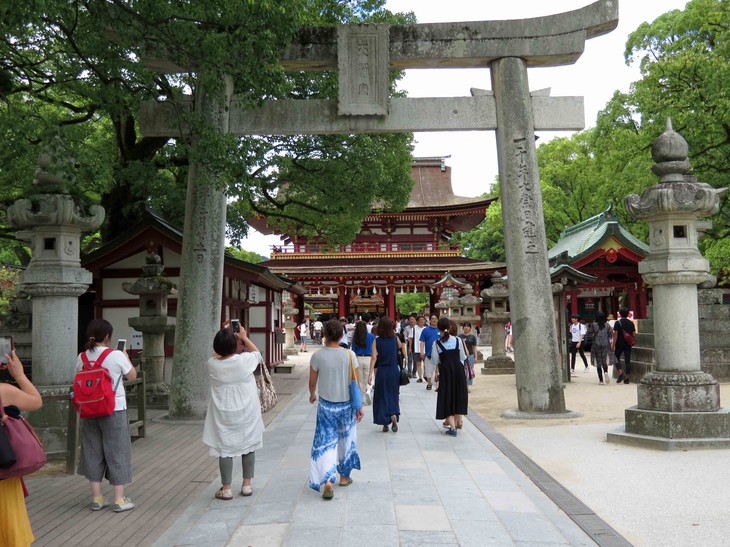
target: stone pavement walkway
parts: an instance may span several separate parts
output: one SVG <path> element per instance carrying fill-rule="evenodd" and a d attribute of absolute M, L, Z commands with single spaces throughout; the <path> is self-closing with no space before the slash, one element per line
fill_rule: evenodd
<path fill-rule="evenodd" d="M 373 423 L 370 409 L 358 428 L 358 446 L 363 470 L 353 472 L 354 483 L 346 488 L 335 487 L 335 500 L 325 501 L 306 485 L 317 406 L 309 404 L 307 389 L 295 395 L 267 427 L 263 448 L 257 452 L 253 497 L 236 496 L 233 501 L 214 500 L 213 495 L 220 483 L 215 479 L 158 541 L 156 546 L 221 546 L 225 545 L 280 546 L 435 545 L 595 545 L 594 541 L 497 448 L 474 424 L 467 420 L 456 438 L 445 436 L 440 422 L 434 419 L 436 393 L 425 390 L 425 384 L 412 383 L 401 389 L 401 419 L 398 433 L 384 433 Z M 240 466 L 235 466 L 234 484 L 240 484 Z M 298 363 L 307 363 L 309 354 L 296 357 Z"/>

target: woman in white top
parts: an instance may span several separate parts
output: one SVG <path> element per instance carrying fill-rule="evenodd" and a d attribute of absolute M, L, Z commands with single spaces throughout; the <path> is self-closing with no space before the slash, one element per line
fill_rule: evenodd
<path fill-rule="evenodd" d="M 93 511 L 101 510 L 110 505 L 102 494 L 102 479 L 106 476 L 113 486 L 114 498 L 113 511 L 118 512 L 128 511 L 135 507 L 134 503 L 124 495 L 124 486 L 132 482 L 131 455 L 131 441 L 125 393 L 122 376 L 130 380 L 136 379 L 137 373 L 125 351 L 113 350 L 104 359 L 101 366 L 107 369 L 111 377 L 112 385 L 116 387 L 116 398 L 114 411 L 111 415 L 95 418 L 85 418 L 81 420 L 81 452 L 78 472 L 89 480 L 93 498 L 91 505 Z M 86 358 L 94 363 L 109 346 L 113 332 L 113 327 L 107 320 L 95 319 L 89 323 L 87 329 Z M 83 363 L 80 353 L 76 365 L 76 370 L 81 370 Z"/>
<path fill-rule="evenodd" d="M 300 336 L 301 352 L 307 352 L 307 340 L 310 336 L 308 323 L 305 321 L 299 326 Z"/>
<path fill-rule="evenodd" d="M 203 433 L 203 443 L 210 447 L 210 456 L 218 456 L 222 487 L 215 494 L 216 499 L 229 500 L 233 498 L 231 487 L 232 483 L 233 457 L 242 457 L 243 481 L 240 495 L 249 496 L 253 493 L 251 482 L 254 476 L 255 450 L 263 446 L 262 442 L 264 427 L 254 373 L 262 361 L 261 353 L 248 337 L 242 325 L 237 333 L 226 327 L 217 333 L 213 341 L 214 355 L 208 361 L 207 366 L 210 388 L 210 394 Z M 237 340 L 242 340 L 244 353 L 236 354 Z"/>

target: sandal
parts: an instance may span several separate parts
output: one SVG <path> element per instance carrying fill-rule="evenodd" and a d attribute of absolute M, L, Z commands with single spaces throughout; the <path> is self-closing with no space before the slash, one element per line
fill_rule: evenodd
<path fill-rule="evenodd" d="M 347 481 L 343 483 L 343 482 L 340 481 L 339 486 L 341 487 L 345 487 L 350 485 L 353 483 L 353 479 L 351 478 L 347 478 Z"/>
<path fill-rule="evenodd" d="M 325 488 L 324 492 L 322 496 L 324 500 L 329 500 L 333 499 L 334 495 L 334 490 L 333 492 L 332 484 L 328 482 L 328 483 L 325 484 Z"/>
<path fill-rule="evenodd" d="M 245 497 L 251 496 L 253 493 L 252 486 L 248 485 L 243 485 L 241 489 L 241 495 Z"/>
<path fill-rule="evenodd" d="M 215 494 L 215 498 L 221 500 L 232 500 L 233 498 L 232 492 L 231 489 L 224 489 L 221 487 Z"/>
<path fill-rule="evenodd" d="M 391 418 L 391 422 L 392 424 L 391 429 L 394 433 L 398 431 L 397 417 L 396 415 L 392 415 Z"/>

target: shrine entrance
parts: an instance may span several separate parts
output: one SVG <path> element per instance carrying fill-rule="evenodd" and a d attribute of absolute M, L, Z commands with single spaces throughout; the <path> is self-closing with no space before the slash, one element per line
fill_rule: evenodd
<path fill-rule="evenodd" d="M 302 30 L 299 40 L 283 53 L 280 61 L 286 70 L 339 70 L 339 100 L 296 100 L 264 101 L 262 107 L 248 111 L 240 107 L 227 78 L 224 99 L 206 93 L 206 89 L 197 88 L 195 110 L 201 112 L 208 125 L 222 132 L 234 134 L 313 134 L 467 130 L 496 130 L 499 170 L 512 321 L 516 345 L 516 380 L 519 411 L 530 413 L 565 413 L 556 331 L 552 311 L 552 298 L 535 139 L 535 130 L 578 130 L 584 127 L 582 97 L 549 97 L 543 92 L 530 93 L 527 68 L 573 64 L 583 53 L 586 40 L 611 31 L 618 25 L 618 1 L 600 0 L 590 5 L 567 13 L 514 21 L 494 21 L 393 26 L 364 24 Z M 220 295 L 225 219 L 225 194 L 199 182 L 201 172 L 214 168 L 208 164 L 192 162 L 189 173 L 180 300 L 187 303 L 179 310 L 177 338 L 183 341 L 182 350 L 175 354 L 171 416 L 204 413 L 206 397 L 204 373 L 197 364 L 204 361 L 208 338 L 220 319 L 219 298 L 199 297 L 201 289 L 212 289 Z M 388 70 L 415 68 L 490 68 L 492 91 L 472 90 L 472 97 L 432 98 L 388 98 Z M 193 101 L 177 101 L 173 104 L 150 102 L 144 105 L 140 122 L 144 136 L 177 137 L 192 135 L 194 147 L 197 137 L 180 118 L 180 113 L 193 111 Z M 189 71 L 159 59 L 148 59 L 150 66 L 165 73 Z M 210 329 L 200 328 L 201 320 L 209 324 Z"/>

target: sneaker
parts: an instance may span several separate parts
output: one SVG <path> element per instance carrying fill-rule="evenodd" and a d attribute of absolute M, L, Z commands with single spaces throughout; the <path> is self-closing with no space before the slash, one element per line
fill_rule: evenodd
<path fill-rule="evenodd" d="M 603 381 L 599 381 L 599 385 L 604 385 L 604 382 Z"/>
<path fill-rule="evenodd" d="M 456 429 L 448 429 L 445 433 L 445 434 L 450 436 L 455 437 L 457 436 L 457 433 Z"/>
<path fill-rule="evenodd" d="M 92 502 L 90 507 L 92 511 L 98 511 L 110 506 L 111 504 L 110 502 L 103 498 L 102 497 L 100 502 L 96 497 Z"/>
<path fill-rule="evenodd" d="M 113 512 L 123 512 L 131 510 L 135 508 L 135 505 L 130 498 L 126 497 L 120 500 L 117 500 L 112 507 Z"/>

